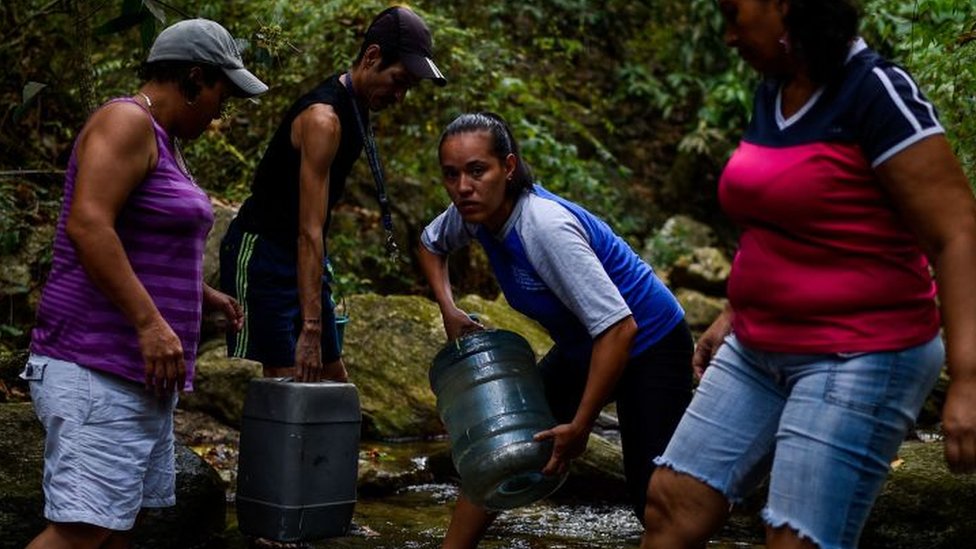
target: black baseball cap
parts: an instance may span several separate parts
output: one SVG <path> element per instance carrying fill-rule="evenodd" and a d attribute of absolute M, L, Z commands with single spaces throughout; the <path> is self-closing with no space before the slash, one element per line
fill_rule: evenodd
<path fill-rule="evenodd" d="M 428 79 L 438 86 L 445 86 L 447 80 L 432 60 L 432 39 L 430 31 L 423 19 L 409 8 L 402 6 L 395 6 L 385 10 L 375 17 L 366 32 L 364 44 L 377 43 L 383 48 L 392 46 L 398 51 L 400 60 L 408 71 L 414 76 L 421 79 Z"/>

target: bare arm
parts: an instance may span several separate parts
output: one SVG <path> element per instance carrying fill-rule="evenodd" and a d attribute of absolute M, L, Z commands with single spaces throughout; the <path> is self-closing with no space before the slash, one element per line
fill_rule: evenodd
<path fill-rule="evenodd" d="M 94 115 L 80 135 L 77 150 L 78 170 L 66 227 L 67 235 L 76 248 L 81 264 L 96 286 L 117 306 L 136 329 L 145 366 L 146 387 L 155 389 L 158 394 L 182 389 L 186 374 L 181 342 L 162 316 L 132 268 L 115 228 L 116 220 L 130 194 L 154 167 L 158 157 L 154 133 L 148 116 L 138 106 L 120 103 L 105 107 Z"/>
<path fill-rule="evenodd" d="M 594 340 L 586 386 L 575 416 L 571 423 L 559 425 L 535 435 L 535 440 L 554 439 L 553 454 L 542 472 L 551 475 L 560 475 L 568 469 L 570 461 L 582 454 L 586 447 L 590 432 L 597 417 L 609 398 L 621 376 L 628 361 L 630 349 L 637 332 L 637 326 L 633 316 L 628 316 L 613 325 L 602 333 Z"/>
<path fill-rule="evenodd" d="M 434 297 L 440 308 L 448 340 L 451 341 L 469 332 L 478 330 L 483 328 L 455 305 L 449 277 L 449 271 L 446 256 L 435 254 L 421 244 L 418 250 L 418 257 L 421 268 L 432 290 Z"/>
<path fill-rule="evenodd" d="M 205 310 L 221 312 L 228 323 L 228 327 L 235 332 L 239 331 L 243 328 L 244 320 L 243 309 L 236 299 L 227 294 L 215 289 L 204 283 L 203 288 L 203 303 Z"/>
<path fill-rule="evenodd" d="M 700 379 L 709 365 L 711 360 L 722 344 L 725 338 L 732 330 L 733 311 L 730 304 L 726 304 L 722 312 L 702 335 L 697 340 L 692 360 L 692 366 L 695 377 Z"/>
<path fill-rule="evenodd" d="M 976 472 L 976 292 L 972 292 L 972 281 L 976 273 L 976 201 L 966 179 L 946 139 L 939 134 L 918 142 L 880 165 L 876 170 L 903 217 L 918 237 L 921 245 L 935 268 L 940 303 L 947 343 L 947 363 L 951 381 L 942 417 L 946 437 L 945 452 L 949 467 L 956 472 Z"/>
<path fill-rule="evenodd" d="M 329 206 L 329 171 L 336 155 L 341 137 L 341 127 L 336 113 L 330 105 L 316 104 L 303 111 L 294 121 L 292 127 L 292 142 L 301 152 L 297 254 L 298 294 L 303 323 L 296 347 L 295 363 L 298 379 L 302 381 L 317 381 L 325 377 L 339 381 L 345 381 L 347 376 L 341 360 L 329 365 L 328 371 L 323 371 L 321 352 L 321 314 L 323 305 L 321 301 L 321 278 L 323 273 L 324 241 L 323 227 Z"/>

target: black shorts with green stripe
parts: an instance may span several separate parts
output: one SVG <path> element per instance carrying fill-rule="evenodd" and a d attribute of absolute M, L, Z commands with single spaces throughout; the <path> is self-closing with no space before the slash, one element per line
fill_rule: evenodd
<path fill-rule="evenodd" d="M 235 218 L 222 240 L 220 250 L 220 285 L 222 291 L 236 298 L 244 308 L 245 320 L 243 329 L 238 332 L 227 332 L 228 355 L 256 361 L 267 367 L 289 367 L 294 365 L 295 348 L 302 324 L 297 285 L 297 258 L 295 252 L 268 238 L 243 231 Z M 330 285 L 331 277 L 327 262 L 324 261 L 322 284 L 322 363 L 332 362 L 340 357 L 341 350 L 336 328 L 336 320 Z"/>

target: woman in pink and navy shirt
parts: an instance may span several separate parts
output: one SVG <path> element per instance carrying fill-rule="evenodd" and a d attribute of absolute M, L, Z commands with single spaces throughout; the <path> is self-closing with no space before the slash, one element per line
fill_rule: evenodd
<path fill-rule="evenodd" d="M 730 307 L 700 339 L 693 364 L 703 380 L 651 481 L 644 547 L 689 547 L 701 545 L 723 522 L 730 508 L 769 476 L 769 498 L 762 512 L 769 547 L 855 548 L 865 522 L 898 449 L 946 360 L 952 381 L 943 413 L 946 459 L 957 472 L 976 471 L 976 294 L 970 287 L 976 268 L 976 202 L 933 108 L 909 73 L 877 55 L 857 36 L 858 14 L 850 0 L 720 0 L 727 43 L 766 78 L 756 91 L 753 118 L 720 179 L 719 196 L 723 209 L 743 230 L 728 285 Z M 946 346 L 940 336 L 940 325 L 945 326 Z"/>

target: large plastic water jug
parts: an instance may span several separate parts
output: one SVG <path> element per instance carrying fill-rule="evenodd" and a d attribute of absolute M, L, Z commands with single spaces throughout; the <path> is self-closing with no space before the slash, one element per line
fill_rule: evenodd
<path fill-rule="evenodd" d="M 345 535 L 349 529 L 355 505 L 361 416 L 358 392 L 353 384 L 332 382 L 301 383 L 275 378 L 258 378 L 250 382 L 246 396 L 241 423 L 236 504 L 239 528 L 244 534 L 285 542 L 311 541 Z"/>
<path fill-rule="evenodd" d="M 535 364 L 534 352 L 524 338 L 513 332 L 502 330 L 485 330 L 466 335 L 446 345 L 435 357 L 428 376 L 437 400 L 437 409 L 450 437 L 453 462 L 461 478 L 462 491 L 472 502 L 492 510 L 503 510 L 525 505 L 551 494 L 561 485 L 566 476 L 546 476 L 540 473 L 552 454 L 552 441 L 535 442 L 532 435 L 556 425 L 546 400 L 542 381 Z"/>

